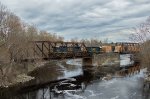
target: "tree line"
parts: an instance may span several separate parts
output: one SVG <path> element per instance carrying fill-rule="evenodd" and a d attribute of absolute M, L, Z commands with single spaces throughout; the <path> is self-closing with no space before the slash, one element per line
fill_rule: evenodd
<path fill-rule="evenodd" d="M 102 46 L 102 42 L 103 44 L 104 42 L 100 40 L 95 38 L 87 39 L 79 39 L 76 37 L 74 38 L 73 38 L 69 41 L 74 42 L 80 42 L 84 43 L 87 47 L 93 47 L 91 46 L 98 47 Z"/>
<path fill-rule="evenodd" d="M 14 61 L 14 59 L 25 57 L 26 57 L 28 53 L 28 55 L 32 55 L 29 53 L 32 51 L 28 50 L 32 48 L 32 45 L 28 42 L 33 41 L 45 40 L 52 41 L 63 41 L 64 38 L 53 33 L 50 33 L 46 31 L 41 30 L 43 31 L 37 29 L 34 25 L 31 25 L 27 24 L 24 22 L 16 15 L 7 9 L 7 7 L 0 3 L 0 65 L 2 62 L 6 63 Z"/>

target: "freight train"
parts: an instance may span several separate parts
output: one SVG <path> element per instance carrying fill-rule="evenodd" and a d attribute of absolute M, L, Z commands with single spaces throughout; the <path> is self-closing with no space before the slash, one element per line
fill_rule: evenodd
<path fill-rule="evenodd" d="M 122 53 L 126 53 L 139 52 L 140 50 L 139 46 L 137 45 L 105 45 L 103 46 L 102 47 L 102 52 L 109 53 L 109 52 Z"/>
<path fill-rule="evenodd" d="M 72 52 L 77 53 L 78 52 L 82 52 L 81 47 L 76 46 L 74 47 L 60 46 L 59 47 L 55 47 L 53 48 L 53 52 L 62 53 Z M 98 53 L 96 54 L 100 53 L 101 49 L 101 47 L 86 47 L 87 52 L 90 53 Z"/>
<path fill-rule="evenodd" d="M 112 52 L 119 53 L 126 53 L 135 52 L 139 52 L 140 50 L 138 46 L 134 46 L 128 45 L 129 46 L 117 45 L 104 45 L 101 47 L 86 47 L 87 52 L 91 54 L 96 53 L 97 54 L 101 52 L 106 53 Z M 70 46 L 71 47 L 63 46 L 58 46 L 60 47 L 55 47 L 53 48 L 53 52 L 60 53 L 74 52 L 75 53 L 84 51 L 83 50 L 81 47 L 77 46 L 72 47 Z"/>

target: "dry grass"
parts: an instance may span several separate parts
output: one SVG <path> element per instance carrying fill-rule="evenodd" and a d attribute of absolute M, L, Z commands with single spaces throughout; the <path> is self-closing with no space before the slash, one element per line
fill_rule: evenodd
<path fill-rule="evenodd" d="M 0 67 L 0 86 L 3 87 L 8 87 L 10 85 L 14 85 L 19 82 L 21 81 L 25 82 L 27 80 L 28 82 L 28 78 L 32 78 L 31 77 L 27 77 L 27 74 L 37 68 L 44 65 L 46 62 L 42 61 L 44 62 L 41 61 L 40 62 L 32 63 L 22 63 L 18 64 L 20 63 L 14 63 L 16 62 L 9 64 L 2 64 L 4 65 Z M 22 80 L 20 76 L 23 75 L 22 78 Z M 19 76 L 19 80 L 18 78 Z"/>
<path fill-rule="evenodd" d="M 141 51 L 139 56 L 141 61 L 141 63 L 143 67 L 147 67 L 149 71 L 150 69 L 150 41 L 148 41 L 144 43 L 141 47 Z"/>

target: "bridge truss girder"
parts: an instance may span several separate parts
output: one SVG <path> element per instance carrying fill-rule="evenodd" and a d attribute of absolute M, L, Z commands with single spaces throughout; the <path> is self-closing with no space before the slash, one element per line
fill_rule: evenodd
<path fill-rule="evenodd" d="M 43 41 L 34 41 L 33 43 L 34 45 L 34 49 L 33 47 L 34 52 L 34 56 L 39 58 L 48 59 L 60 59 L 75 58 L 90 57 L 91 57 L 87 50 L 85 45 L 83 44 L 85 43 L 73 42 L 59 42 Z M 65 49 L 65 51 L 60 51 L 60 52 L 54 49 L 58 49 L 57 48 L 61 50 L 61 49 Z M 75 48 L 80 48 L 80 50 L 76 51 L 74 51 Z M 69 50 L 69 48 L 72 49 L 73 49 L 73 50 Z"/>

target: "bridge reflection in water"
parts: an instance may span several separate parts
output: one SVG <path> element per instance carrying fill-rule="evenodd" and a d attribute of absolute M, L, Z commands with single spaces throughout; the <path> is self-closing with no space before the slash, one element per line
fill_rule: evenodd
<path fill-rule="evenodd" d="M 102 81 L 102 78 L 107 75 L 99 75 L 99 78 L 97 79 L 93 78 L 95 77 L 92 72 L 95 68 L 92 66 L 88 66 L 88 70 L 87 68 L 83 69 L 83 75 L 77 75 L 77 76 L 65 79 L 59 80 L 55 82 L 47 83 L 46 85 L 40 86 L 34 89 L 30 88 L 26 89 L 27 91 L 15 97 L 14 99 L 71 99 L 80 99 L 84 98 L 89 99 L 100 99 L 98 98 L 107 99 L 143 99 L 142 96 L 142 90 L 141 90 L 143 83 L 142 85 L 143 69 L 140 73 L 140 67 L 139 63 L 136 63 L 132 65 L 127 67 L 122 68 L 121 66 L 120 71 L 115 72 L 120 76 L 113 76 L 112 74 L 112 77 L 116 77 L 118 78 L 113 78 L 107 81 Z M 138 74 L 134 73 L 137 72 Z M 121 76 L 120 77 L 120 78 L 117 77 Z M 82 70 L 81 66 L 80 67 Z M 129 76 L 130 74 L 130 78 Z"/>

